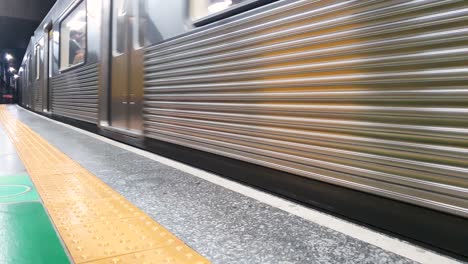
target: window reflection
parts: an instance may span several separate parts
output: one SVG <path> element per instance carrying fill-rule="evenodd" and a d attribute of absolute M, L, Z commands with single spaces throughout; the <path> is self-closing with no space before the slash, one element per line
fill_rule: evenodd
<path fill-rule="evenodd" d="M 62 70 L 78 64 L 84 63 L 86 52 L 86 13 L 85 2 L 83 2 L 75 8 L 62 22 L 60 28 L 60 69 Z"/>
<path fill-rule="evenodd" d="M 252 0 L 190 0 L 190 15 L 192 20 L 198 20 L 215 13 L 217 13 L 227 9 L 235 5 L 247 2 Z"/>
<path fill-rule="evenodd" d="M 140 29 L 144 38 L 144 45 L 148 45 L 161 42 L 163 40 L 181 34 L 185 30 L 182 23 L 179 22 L 184 19 L 183 12 L 180 12 L 184 7 L 182 1 L 152 0 L 144 0 L 142 5 L 140 5 Z M 161 10 L 160 6 L 164 6 L 164 10 Z M 182 16 L 178 17 L 179 12 Z"/>

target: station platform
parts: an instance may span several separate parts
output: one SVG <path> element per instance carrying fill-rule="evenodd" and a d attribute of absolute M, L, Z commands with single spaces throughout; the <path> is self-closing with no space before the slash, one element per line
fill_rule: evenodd
<path fill-rule="evenodd" d="M 192 167 L 46 118 L 13 105 L 0 106 L 0 229 L 0 263 L 197 263 L 388 263 L 458 263 L 457 260 L 284 199 Z"/>

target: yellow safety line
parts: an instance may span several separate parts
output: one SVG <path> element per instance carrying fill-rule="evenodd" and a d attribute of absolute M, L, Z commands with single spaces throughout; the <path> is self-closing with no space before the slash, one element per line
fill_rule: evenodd
<path fill-rule="evenodd" d="M 178 238 L 148 216 L 91 173 L 49 143 L 27 126 L 12 116 L 5 106 L 0 106 L 0 120 L 14 144 L 46 207 L 56 227 L 75 263 L 185 263 L 201 264 L 210 262 L 187 246 Z"/>

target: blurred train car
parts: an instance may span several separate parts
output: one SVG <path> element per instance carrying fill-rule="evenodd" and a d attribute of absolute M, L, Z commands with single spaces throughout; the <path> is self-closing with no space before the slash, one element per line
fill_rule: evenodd
<path fill-rule="evenodd" d="M 347 218 L 459 256 L 468 256 L 468 56 L 468 1 L 452 0 L 409 1 L 347 0 L 334 1 L 298 0 L 263 1 L 259 0 L 58 0 L 31 39 L 20 73 L 22 106 L 36 112 L 142 148 L 147 149 L 282 195 Z"/>

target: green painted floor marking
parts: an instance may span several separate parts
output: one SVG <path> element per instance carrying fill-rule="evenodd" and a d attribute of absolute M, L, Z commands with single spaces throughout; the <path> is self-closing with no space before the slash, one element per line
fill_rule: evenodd
<path fill-rule="evenodd" d="M 10 264 L 66 264 L 70 262 L 46 213 L 41 203 L 37 202 L 24 202 L 26 203 L 4 204 L 0 204 L 0 263 Z"/>
<path fill-rule="evenodd" d="M 19 174 L 21 175 L 5 176 L 0 177 L 0 204 L 5 203 L 14 203 L 32 201 L 40 201 L 39 196 L 32 182 L 28 176 L 23 174 Z"/>
<path fill-rule="evenodd" d="M 60 241 L 57 233 L 42 204 L 35 187 L 27 173 L 21 173 L 17 170 L 9 170 L 7 165 L 6 170 L 0 169 L 0 264 L 68 264 L 70 261 Z"/>

